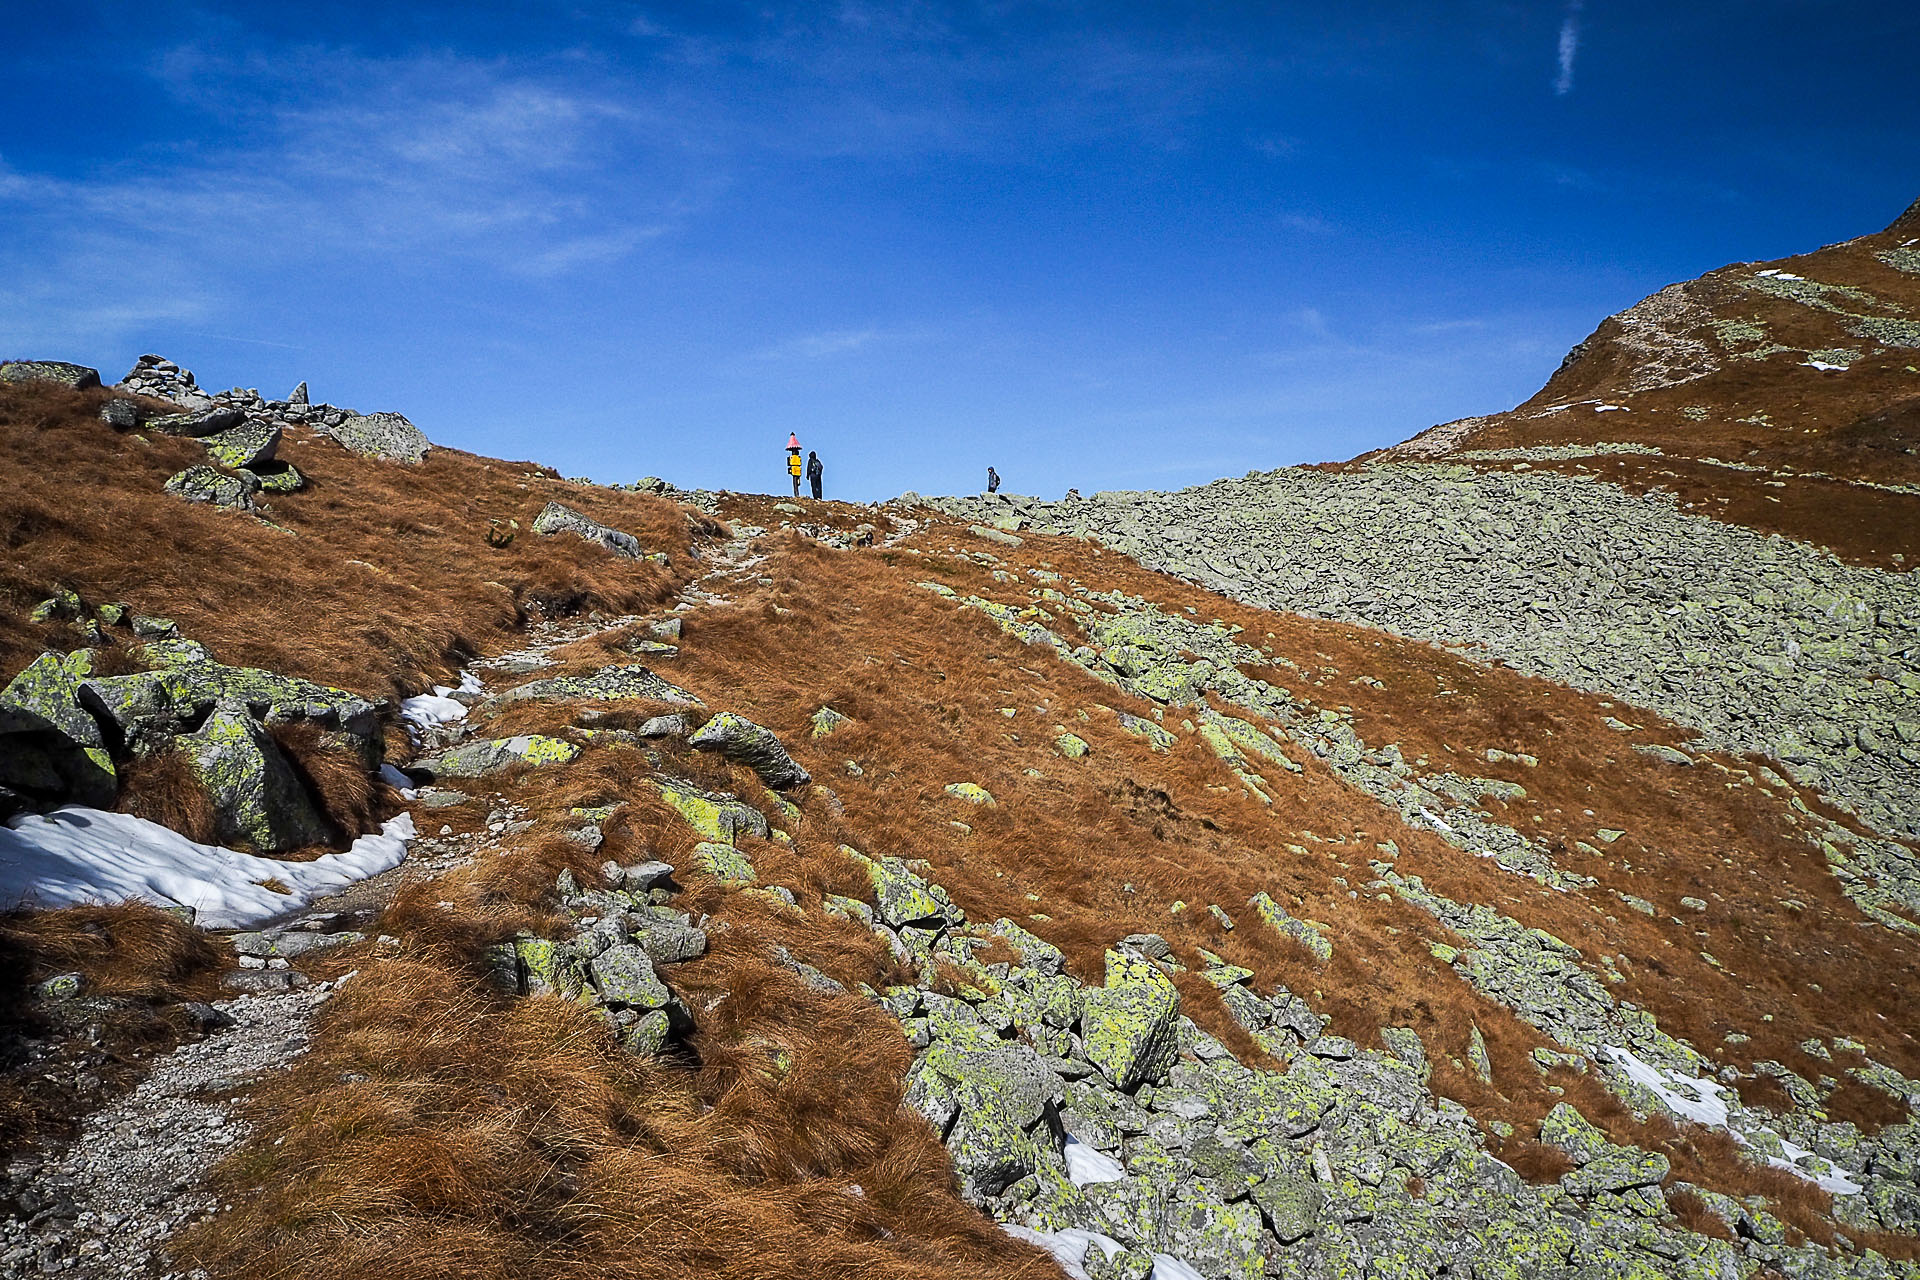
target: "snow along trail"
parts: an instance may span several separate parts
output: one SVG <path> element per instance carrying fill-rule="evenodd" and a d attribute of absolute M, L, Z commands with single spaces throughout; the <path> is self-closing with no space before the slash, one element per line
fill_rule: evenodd
<path fill-rule="evenodd" d="M 275 860 L 193 842 L 166 827 L 126 814 L 65 806 L 46 815 L 24 814 L 0 829 L 0 907 L 26 905 L 46 909 L 89 903 L 113 904 L 135 898 L 164 907 L 187 907 L 201 927 L 221 929 L 249 928 L 306 907 L 318 897 L 400 865 L 415 831 L 411 816 L 404 813 L 382 825 L 381 833 L 359 837 L 344 853 L 330 853 L 310 861 Z"/>

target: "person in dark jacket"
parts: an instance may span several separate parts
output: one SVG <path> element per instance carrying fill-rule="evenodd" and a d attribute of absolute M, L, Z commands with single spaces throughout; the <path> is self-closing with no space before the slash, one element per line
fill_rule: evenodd
<path fill-rule="evenodd" d="M 823 466 L 815 451 L 809 450 L 806 468 L 806 474 L 810 485 L 812 499 L 819 500 L 822 496 Z"/>
<path fill-rule="evenodd" d="M 989 466 L 987 470 L 987 492 L 991 494 L 997 493 L 1000 482 L 1000 476 L 993 467 Z"/>

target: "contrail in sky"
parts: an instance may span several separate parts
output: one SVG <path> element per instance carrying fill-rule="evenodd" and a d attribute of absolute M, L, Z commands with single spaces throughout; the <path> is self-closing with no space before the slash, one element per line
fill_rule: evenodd
<path fill-rule="evenodd" d="M 1570 0 L 1567 12 L 1560 29 L 1558 43 L 1558 71 L 1554 84 L 1554 90 L 1557 96 L 1566 96 L 1573 86 L 1574 66 L 1580 39 L 1580 14 L 1583 7 L 1583 0 Z"/>

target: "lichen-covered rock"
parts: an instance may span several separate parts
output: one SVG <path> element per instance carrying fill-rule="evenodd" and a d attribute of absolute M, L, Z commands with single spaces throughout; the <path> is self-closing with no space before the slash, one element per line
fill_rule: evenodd
<path fill-rule="evenodd" d="M 248 465 L 247 469 L 258 478 L 263 491 L 273 493 L 287 493 L 300 491 L 307 484 L 304 475 L 290 463 L 280 460 L 256 462 Z"/>
<path fill-rule="evenodd" d="M 733 712 L 721 712 L 687 740 L 694 749 L 713 752 L 729 760 L 750 767 L 767 787 L 777 790 L 805 785 L 811 781 L 811 775 L 793 759 L 771 731 Z"/>
<path fill-rule="evenodd" d="M 563 532 L 570 533 L 600 545 L 619 556 L 630 559 L 642 559 L 644 553 L 637 539 L 632 535 L 602 524 L 558 502 L 549 501 L 535 519 L 532 526 L 535 533 L 549 536 Z"/>
<path fill-rule="evenodd" d="M 1116 1088 L 1130 1090 L 1139 1084 L 1162 1078 L 1178 1050 L 1177 1025 L 1181 999 L 1170 978 L 1150 961 L 1109 949 L 1106 954 L 1105 986 L 1087 991 L 1082 1023 L 1087 1058 Z"/>
<path fill-rule="evenodd" d="M 654 785 L 661 797 L 705 840 L 723 844 L 734 844 L 740 834 L 768 839 L 770 827 L 764 814 L 733 796 L 703 791 L 677 779 L 655 778 Z"/>
<path fill-rule="evenodd" d="M 249 472 L 226 473 L 204 464 L 188 467 L 169 478 L 164 487 L 166 492 L 190 501 L 243 510 L 251 510 L 254 506 L 254 496 L 261 488 L 260 479 Z"/>
<path fill-rule="evenodd" d="M 624 942 L 613 945 L 593 958 L 588 965 L 593 984 L 602 1001 L 613 1007 L 663 1011 L 674 997 L 657 975 L 652 962 L 641 947 Z"/>
<path fill-rule="evenodd" d="M 49 382 L 77 390 L 101 386 L 101 380 L 97 370 L 71 363 L 54 361 L 9 361 L 0 364 L 0 383 Z"/>
<path fill-rule="evenodd" d="M 1055 738 L 1055 748 L 1064 758 L 1077 760 L 1085 758 L 1090 750 L 1088 743 L 1082 738 L 1070 732 L 1063 732 Z"/>
<path fill-rule="evenodd" d="M 698 697 L 657 675 L 641 663 L 607 666 L 587 676 L 555 676 L 532 681 L 504 692 L 481 706 L 480 714 L 491 715 L 513 703 L 529 700 L 554 701 L 653 701 L 692 707 L 703 705 Z"/>
<path fill-rule="evenodd" d="M 200 721 L 213 705 L 224 703 L 242 706 L 269 725 L 310 721 L 339 737 L 341 747 L 353 751 L 370 771 L 378 765 L 382 734 L 376 705 L 347 691 L 259 669 L 224 666 L 215 662 L 187 661 L 157 670 L 114 677 L 85 678 L 79 694 L 82 705 L 100 721 L 111 749 L 140 755 L 165 746 L 172 737 Z M 172 622 L 142 616 L 134 619 L 135 632 L 153 642 L 178 635 Z"/>
<path fill-rule="evenodd" d="M 272 463 L 282 438 L 280 426 L 261 420 L 244 420 L 238 425 L 202 438 L 202 442 L 214 463 L 227 468 L 257 468 L 258 464 Z"/>
<path fill-rule="evenodd" d="M 838 729 L 852 722 L 851 718 L 829 707 L 822 706 L 810 718 L 810 736 L 816 739 L 829 736 Z"/>
<path fill-rule="evenodd" d="M 945 786 L 946 795 L 973 804 L 989 806 L 996 804 L 993 796 L 983 787 L 973 782 L 956 782 Z"/>
<path fill-rule="evenodd" d="M 1024 546 L 1024 540 L 1010 533 L 989 526 L 976 524 L 969 526 L 968 532 L 983 540 L 1011 548 Z"/>
<path fill-rule="evenodd" d="M 209 437 L 240 425 L 244 419 L 243 411 L 233 406 L 212 406 L 176 414 L 160 415 L 147 419 L 144 426 L 148 430 L 168 435 L 201 438 Z"/>
<path fill-rule="evenodd" d="M 1023 966 L 1044 977 L 1054 977 L 1063 974 L 1065 966 L 1065 955 L 1056 947 L 1046 942 L 1012 920 L 1002 917 L 994 921 L 989 927 L 990 934 L 1005 940 L 1019 956 Z"/>
<path fill-rule="evenodd" d="M 646 916 L 632 919 L 632 938 L 656 965 L 683 962 L 704 955 L 708 945 L 708 934 L 702 929 L 695 927 L 686 913 L 653 907 Z"/>
<path fill-rule="evenodd" d="M 893 928 L 910 925 L 957 926 L 965 922 L 965 916 L 944 891 L 916 874 L 899 859 L 891 857 L 873 859 L 844 844 L 839 851 L 860 863 L 867 873 L 875 894 L 875 916 L 881 923 Z"/>
<path fill-rule="evenodd" d="M 725 883 L 752 884 L 757 880 L 757 873 L 750 859 L 732 845 L 711 841 L 705 841 L 696 845 L 693 852 L 693 870 Z"/>
<path fill-rule="evenodd" d="M 1015 1041 L 1001 1041 L 960 1003 L 929 995 L 928 1046 L 908 1077 L 907 1102 L 927 1117 L 943 1137 L 965 1194 L 976 1204 L 996 1195 L 1040 1168 L 1052 1146 L 1044 1126 L 1047 1110 L 1062 1098 L 1062 1082 L 1033 1049 Z"/>
<path fill-rule="evenodd" d="M 415 761 L 411 768 L 424 773 L 432 780 L 443 778 L 473 778 L 489 776 L 516 765 L 542 766 L 568 763 L 579 755 L 580 747 L 567 741 L 542 735 L 518 735 L 509 738 L 471 741 Z"/>
<path fill-rule="evenodd" d="M 416 464 L 423 461 L 431 447 L 427 437 L 401 413 L 384 412 L 367 415 L 351 415 L 328 428 L 328 434 L 350 451 L 365 457 L 393 460 Z"/>
<path fill-rule="evenodd" d="M 1270 897 L 1266 892 L 1262 891 L 1249 900 L 1248 905 L 1253 908 L 1258 919 L 1281 936 L 1300 944 L 1322 963 L 1328 961 L 1332 954 L 1332 944 L 1326 937 L 1306 922 L 1295 918 Z"/>
<path fill-rule="evenodd" d="M 1155 722 L 1129 713 L 1119 713 L 1118 720 L 1123 728 L 1146 739 L 1151 749 L 1157 752 L 1165 752 L 1170 750 L 1175 741 L 1174 735 Z"/>
<path fill-rule="evenodd" d="M 237 704 L 217 705 L 197 732 L 179 737 L 179 744 L 214 808 L 216 839 L 223 843 L 245 843 L 264 854 L 329 843 L 334 833 L 299 779 L 264 728 Z"/>
<path fill-rule="evenodd" d="M 117 431 L 130 431 L 138 428 L 141 422 L 142 412 L 139 402 L 128 398 L 114 398 L 101 405 L 99 417 L 104 424 Z"/>
<path fill-rule="evenodd" d="M 96 808 L 111 808 L 117 792 L 117 775 L 99 724 L 80 702 L 81 682 L 91 673 L 91 653 L 84 650 L 68 655 L 46 652 L 17 675 L 0 694 L 0 787 L 41 808 L 70 802 Z"/>

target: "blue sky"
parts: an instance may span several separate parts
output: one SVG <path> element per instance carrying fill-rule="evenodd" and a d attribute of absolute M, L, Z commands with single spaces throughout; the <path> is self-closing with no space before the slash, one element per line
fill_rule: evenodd
<path fill-rule="evenodd" d="M 10 24 L 0 68 L 0 355 L 80 359 L 118 377 L 143 350 L 168 354 L 213 384 L 282 395 L 301 378 L 334 404 L 404 411 L 440 442 L 616 482 L 656 473 L 687 486 L 774 490 L 790 429 L 825 459 L 830 497 L 975 490 L 991 461 L 1015 491 L 1175 486 L 1287 463 L 1346 457 L 1456 416 L 1505 408 L 1529 395 L 1600 318 L 1670 281 L 1879 229 L 1920 193 L 1920 128 L 1911 62 L 1920 16 L 1911 4 L 1746 3 L 972 4 L 98 4 L 77 0 Z"/>

